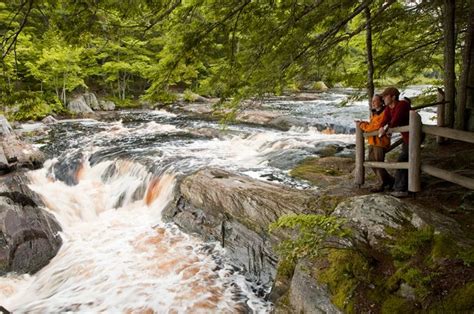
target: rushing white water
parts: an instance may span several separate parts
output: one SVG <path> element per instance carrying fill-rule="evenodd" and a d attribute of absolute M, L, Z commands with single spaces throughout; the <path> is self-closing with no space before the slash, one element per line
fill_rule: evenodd
<path fill-rule="evenodd" d="M 45 313 L 65 311 L 96 312 L 157 312 L 178 313 L 191 311 L 196 313 L 245 311 L 247 305 L 258 311 L 265 311 L 268 305 L 252 296 L 242 276 L 234 273 L 231 268 L 219 265 L 210 253 L 220 255 L 219 249 L 206 248 L 201 242 L 181 232 L 177 228 L 160 222 L 160 212 L 173 195 L 174 179 L 172 174 L 164 174 L 159 177 L 154 177 L 138 164 L 118 161 L 114 165 L 118 173 L 103 179 L 112 162 L 102 162 L 91 168 L 86 161 L 77 174 L 78 185 L 68 186 L 60 181 L 54 180 L 48 175 L 46 168 L 30 173 L 31 187 L 43 197 L 49 211 L 53 213 L 64 228 L 62 235 L 64 242 L 57 256 L 43 269 L 34 276 L 12 276 L 0 279 L 0 298 L 2 305 L 14 312 Z M 133 202 L 132 194 L 145 182 L 146 188 L 143 198 Z M 123 207 L 115 208 L 118 198 L 122 198 Z"/>
<path fill-rule="evenodd" d="M 123 113 L 123 121 L 108 123 L 91 120 L 64 121 L 54 127 L 51 141 L 44 144 L 51 158 L 42 169 L 30 172 L 31 188 L 43 198 L 47 210 L 55 216 L 63 228 L 61 236 L 64 242 L 56 257 L 45 267 L 33 276 L 12 274 L 0 278 L 0 305 L 16 313 L 84 312 L 171 313 L 183 313 L 269 312 L 272 305 L 253 294 L 251 284 L 225 259 L 225 251 L 214 243 L 205 243 L 181 232 L 175 226 L 161 222 L 161 210 L 172 200 L 176 176 L 185 175 L 200 168 L 210 166 L 223 168 L 265 180 L 269 179 L 298 188 L 307 188 L 308 186 L 287 176 L 287 171 L 306 157 L 318 154 L 317 146 L 325 142 L 341 146 L 340 154 L 351 153 L 354 135 L 318 131 L 317 125 L 326 124 L 332 131 L 338 126 L 347 131 L 353 124 L 353 118 L 364 118 L 367 114 L 366 103 L 351 103 L 343 107 L 338 105 L 346 96 L 337 94 L 318 101 L 296 102 L 273 102 L 267 106 L 307 122 L 286 131 L 250 126 L 229 126 L 224 130 L 215 122 L 180 119 L 177 115 L 161 111 Z"/>

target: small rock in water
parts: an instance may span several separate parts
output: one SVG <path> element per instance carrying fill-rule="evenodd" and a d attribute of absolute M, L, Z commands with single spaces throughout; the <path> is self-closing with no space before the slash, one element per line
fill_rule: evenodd
<path fill-rule="evenodd" d="M 42 119 L 42 122 L 46 124 L 52 124 L 57 122 L 57 119 L 56 119 L 50 115 L 48 115 L 48 116 Z"/>

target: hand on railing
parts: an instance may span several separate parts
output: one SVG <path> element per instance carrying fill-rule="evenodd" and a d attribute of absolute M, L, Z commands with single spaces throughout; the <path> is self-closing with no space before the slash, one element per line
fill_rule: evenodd
<path fill-rule="evenodd" d="M 378 137 L 380 138 L 385 135 L 386 136 L 390 138 L 391 138 L 392 134 L 392 133 L 389 129 L 388 124 L 387 126 L 379 128 L 378 133 Z"/>

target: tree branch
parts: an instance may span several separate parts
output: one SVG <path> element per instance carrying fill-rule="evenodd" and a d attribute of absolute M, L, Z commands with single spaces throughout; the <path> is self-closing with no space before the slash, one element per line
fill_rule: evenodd
<path fill-rule="evenodd" d="M 2 42 L 2 61 L 10 51 L 15 44 L 18 37 L 21 32 L 26 24 L 33 5 L 34 0 L 29 0 L 29 5 L 27 11 L 19 28 L 17 32 L 16 32 L 12 35 L 8 37 L 5 37 L 3 41 Z M 13 21 L 13 20 L 21 11 L 26 3 L 25 1 L 24 3 L 22 3 L 18 11 L 15 15 L 10 22 L 10 26 Z M 9 45 L 5 51 L 3 51 L 5 45 L 7 45 L 7 44 L 10 39 L 12 39 Z"/>

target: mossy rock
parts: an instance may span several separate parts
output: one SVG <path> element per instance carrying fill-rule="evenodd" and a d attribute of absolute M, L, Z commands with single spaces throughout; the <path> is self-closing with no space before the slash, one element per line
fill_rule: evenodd
<path fill-rule="evenodd" d="M 389 296 L 383 303 L 381 309 L 381 313 L 387 314 L 400 313 L 412 313 L 416 312 L 416 309 L 413 302 L 397 296 Z"/>
<path fill-rule="evenodd" d="M 313 89 L 314 89 L 318 91 L 327 91 L 329 89 L 327 85 L 322 81 L 318 81 L 313 84 Z"/>
<path fill-rule="evenodd" d="M 448 258 L 453 258 L 457 257 L 457 253 L 459 249 L 458 245 L 455 242 L 452 238 L 444 234 L 435 234 L 433 238 L 433 245 L 431 253 L 431 257 L 434 262 Z"/>
<path fill-rule="evenodd" d="M 365 258 L 353 251 L 339 250 L 333 249 L 328 256 L 329 267 L 321 270 L 317 275 L 319 281 L 328 285 L 332 295 L 331 299 L 334 304 L 345 312 L 350 313 L 354 313 L 354 293 L 360 282 L 367 281 L 369 266 Z"/>
<path fill-rule="evenodd" d="M 470 282 L 465 285 L 455 290 L 451 293 L 443 300 L 430 307 L 430 311 L 434 313 L 472 313 L 474 306 L 474 282 Z"/>
<path fill-rule="evenodd" d="M 295 269 L 296 264 L 293 260 L 289 259 L 282 258 L 279 262 L 277 267 L 277 271 L 273 286 L 271 292 L 269 296 L 270 301 L 281 304 L 281 306 L 289 305 L 288 296 L 288 292 L 293 274 Z"/>
<path fill-rule="evenodd" d="M 291 176 L 308 181 L 317 186 L 322 186 L 333 185 L 340 182 L 341 178 L 345 176 L 349 178 L 354 168 L 354 162 L 351 158 L 333 157 L 326 157 L 324 158 L 309 158 L 305 160 L 289 172 Z"/>

